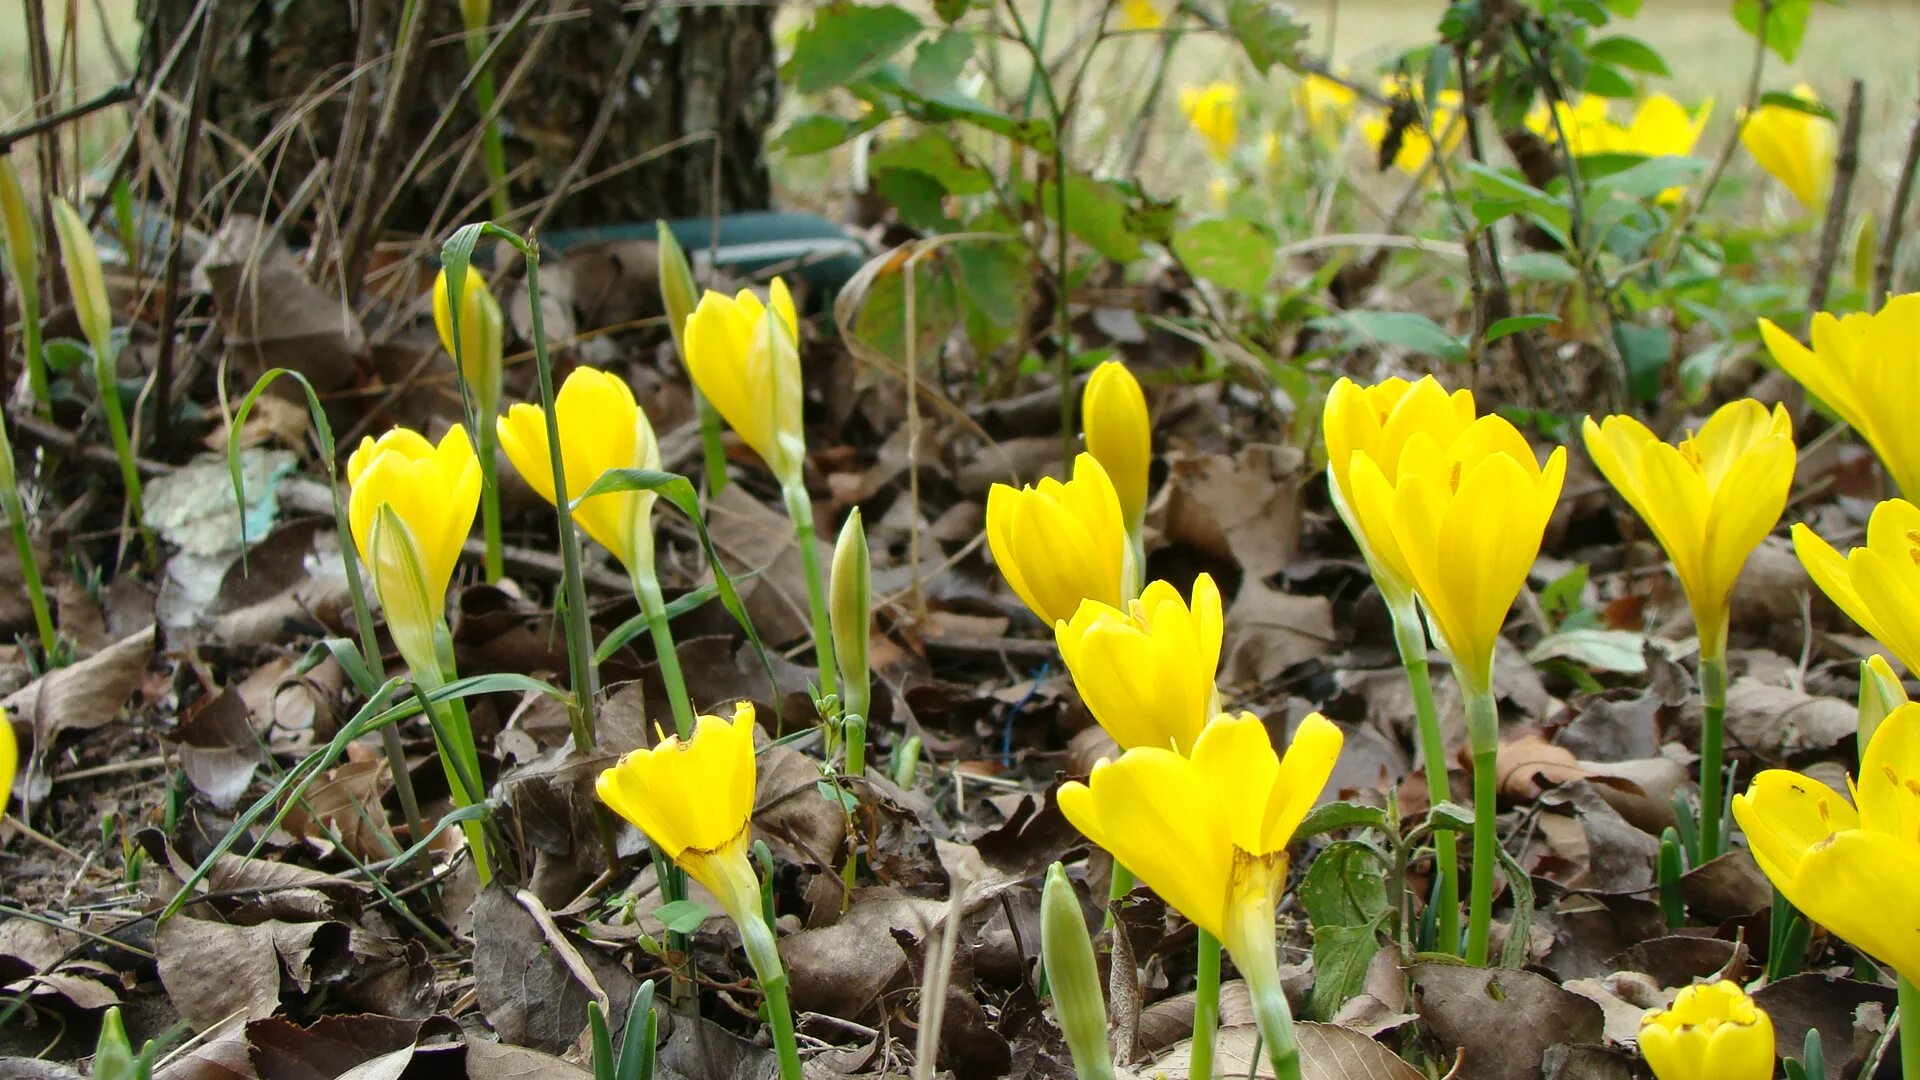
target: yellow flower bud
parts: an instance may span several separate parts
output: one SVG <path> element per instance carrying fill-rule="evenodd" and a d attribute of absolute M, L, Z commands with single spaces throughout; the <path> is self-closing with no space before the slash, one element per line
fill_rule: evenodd
<path fill-rule="evenodd" d="M 1920 498 L 1920 426 L 1912 419 L 1920 413 L 1920 382 L 1912 378 L 1915 341 L 1920 341 L 1920 292 L 1891 298 L 1876 314 L 1854 313 L 1838 318 L 1824 311 L 1812 317 L 1810 350 L 1769 320 L 1759 320 L 1763 339 L 1777 364 L 1857 432 L 1875 452 L 1890 477 L 1908 499 Z"/>
<path fill-rule="evenodd" d="M 1837 149 L 1835 126 L 1830 119 L 1786 106 L 1764 103 L 1740 128 L 1740 140 L 1751 156 L 1810 212 L 1823 208 L 1835 174 Z M 1804 101 L 1819 101 L 1810 86 L 1799 84 L 1793 94 Z"/>
<path fill-rule="evenodd" d="M 69 202 L 56 197 L 53 206 L 55 229 L 69 286 L 84 336 L 97 357 L 104 359 L 111 358 L 112 312 L 96 247 L 82 217 Z"/>
<path fill-rule="evenodd" d="M 1088 451 L 1099 461 L 1114 486 L 1128 530 L 1137 532 L 1144 516 L 1148 492 L 1148 475 L 1151 459 L 1151 424 L 1144 395 L 1138 382 L 1123 362 L 1108 360 L 1097 367 L 1083 390 L 1082 421 Z"/>
<path fill-rule="evenodd" d="M 463 427 L 455 424 L 436 446 L 412 429 L 395 428 L 378 438 L 365 438 L 348 460 L 349 524 L 362 561 L 368 566 L 390 628 L 408 663 L 420 678 L 439 668 L 432 643 L 434 631 L 443 620 L 447 590 L 478 506 L 481 484 L 480 465 Z"/>
<path fill-rule="evenodd" d="M 751 291 L 743 290 L 732 298 L 708 290 L 685 323 L 684 357 L 693 381 L 737 434 L 764 459 L 784 488 L 801 484 L 805 457 L 801 374 L 797 346 L 797 314 L 785 283 L 776 277 L 770 289 L 770 303 L 764 304 Z"/>
<path fill-rule="evenodd" d="M 655 433 L 626 383 L 610 373 L 583 367 L 571 372 L 556 395 L 555 408 L 563 468 L 571 494 L 585 491 L 606 471 L 627 468 L 658 470 L 660 455 Z M 654 550 L 650 516 L 657 498 L 655 492 L 634 490 L 600 494 L 581 503 L 573 512 L 574 519 L 589 536 L 612 552 L 631 574 L 652 573 Z M 557 501 L 545 415 L 538 406 L 522 403 L 513 405 L 495 426 L 502 450 L 526 483 L 551 504 Z"/>
<path fill-rule="evenodd" d="M 1598 469 L 1644 520 L 1667 553 L 1687 597 L 1695 620 L 1703 660 L 1724 659 L 1731 591 L 1750 553 L 1774 528 L 1786 504 L 1796 458 L 1789 413 L 1779 404 L 1770 412 L 1754 399 L 1739 399 L 1719 408 L 1700 430 L 1672 446 L 1662 442 L 1638 420 L 1626 415 L 1609 416 L 1600 424 L 1589 418 L 1584 423 L 1585 444 Z"/>
<path fill-rule="evenodd" d="M 1169 582 L 1156 580 L 1122 610 L 1094 600 L 1084 600 L 1071 621 L 1057 624 L 1056 633 L 1061 654 L 1088 709 L 1123 750 L 1146 745 L 1188 754 L 1203 729 L 1219 711 L 1215 680 L 1222 645 L 1223 619 L 1220 593 L 1209 575 L 1200 574 L 1194 583 L 1191 609 Z"/>
<path fill-rule="evenodd" d="M 1103 467 L 1091 454 L 1081 453 L 1075 459 L 1072 479 L 1065 484 L 1048 476 L 1035 486 L 1018 489 L 995 483 L 988 495 L 986 528 L 990 552 L 1012 589 L 1048 625 L 1072 617 L 1083 600 L 1091 599 L 1117 609 L 1128 595 L 1132 559 L 1117 494 Z"/>
<path fill-rule="evenodd" d="M 18 765 L 18 745 L 11 719 L 4 707 L 0 707 L 0 819 L 4 819 Z"/>
<path fill-rule="evenodd" d="M 708 889 L 737 923 L 761 922 L 759 882 L 749 862 L 750 818 L 755 798 L 756 764 L 754 745 L 755 713 L 752 704 L 742 702 L 729 720 L 713 715 L 700 715 L 690 740 L 668 735 L 657 746 L 633 751 L 597 777 L 596 794 L 611 809 L 650 837 L 669 858 Z"/>
<path fill-rule="evenodd" d="M 684 359 L 686 354 L 684 337 L 687 320 L 695 308 L 699 294 L 686 254 L 674 234 L 663 221 L 657 224 L 658 267 L 662 302 L 676 349 Z"/>
<path fill-rule="evenodd" d="M 1650 1011 L 1642 1020 L 1638 1041 L 1641 1053 L 1659 1080 L 1768 1080 L 1774 1075 L 1775 1045 L 1772 1021 L 1735 982 L 1724 980 L 1715 983 L 1691 985 L 1680 992 L 1670 1009 Z"/>
<path fill-rule="evenodd" d="M 437 275 L 432 288 L 433 317 L 439 338 L 448 355 L 457 358 L 462 377 L 473 396 L 478 421 L 489 423 L 498 410 L 502 390 L 503 340 L 503 318 L 501 310 L 479 273 L 470 268 L 464 276 L 459 312 L 459 341 L 455 340 L 448 279 L 444 269 Z"/>

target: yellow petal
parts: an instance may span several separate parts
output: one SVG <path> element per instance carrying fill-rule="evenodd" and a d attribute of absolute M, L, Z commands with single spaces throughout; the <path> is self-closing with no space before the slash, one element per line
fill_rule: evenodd
<path fill-rule="evenodd" d="M 1261 720 L 1251 713 L 1243 712 L 1237 715 L 1221 715 L 1206 726 L 1193 746 L 1192 765 L 1210 789 L 1218 793 L 1225 807 L 1228 832 L 1234 847 L 1250 855 L 1264 856 L 1277 849 L 1269 847 L 1263 821 L 1281 772 L 1281 761 Z M 1284 838 L 1277 850 L 1285 850 Z"/>
<path fill-rule="evenodd" d="M 0 819 L 4 819 L 18 762 L 18 746 L 11 719 L 4 707 L 0 707 Z"/>
<path fill-rule="evenodd" d="M 1913 837 L 1898 838 L 1884 833 L 1855 829 L 1835 834 L 1831 839 L 1810 849 L 1800 863 L 1792 891 L 1782 890 L 1807 917 L 1909 980 L 1920 981 L 1920 846 Z"/>
<path fill-rule="evenodd" d="M 1290 843 L 1301 822 L 1323 794 L 1343 746 L 1344 737 L 1341 730 L 1317 712 L 1306 716 L 1297 727 L 1280 765 L 1278 777 L 1268 798 L 1262 825 L 1267 851 L 1281 851 Z"/>
<path fill-rule="evenodd" d="M 1795 903 L 1801 865 L 1809 851 L 1839 831 L 1858 828 L 1859 818 L 1851 805 L 1837 792 L 1818 780 L 1787 770 L 1765 770 L 1754 777 L 1747 792 L 1733 797 L 1733 812 L 1763 873 Z"/>
<path fill-rule="evenodd" d="M 1864 752 L 1856 790 L 1861 827 L 1897 837 L 1920 846 L 1920 704 L 1908 703 L 1895 708 L 1883 718 Z"/>
<path fill-rule="evenodd" d="M 1144 513 L 1151 456 L 1151 435 L 1147 405 L 1139 383 L 1122 362 L 1109 360 L 1098 366 L 1085 386 L 1082 403 L 1082 419 L 1088 451 L 1098 460 L 1114 485 L 1124 520 L 1136 523 Z"/>
<path fill-rule="evenodd" d="M 1118 761 L 1097 764 L 1087 785 L 1062 785 L 1059 805 L 1070 822 L 1161 896 L 1170 906 L 1201 928 L 1219 936 L 1224 927 L 1227 890 L 1232 867 L 1232 844 L 1218 792 L 1193 763 L 1171 751 L 1144 747 L 1127 751 Z"/>

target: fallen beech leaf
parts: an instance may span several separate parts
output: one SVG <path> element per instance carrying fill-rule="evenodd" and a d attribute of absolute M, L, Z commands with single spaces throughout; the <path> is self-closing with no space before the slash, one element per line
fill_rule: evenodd
<path fill-rule="evenodd" d="M 154 938 L 159 976 L 175 1009 L 195 1030 L 203 1032 L 233 1019 L 254 1020 L 270 1017 L 280 1008 L 281 964 L 272 924 L 237 926 L 178 914 L 161 925 Z"/>
<path fill-rule="evenodd" d="M 1547 788 L 1572 781 L 1586 779 L 1593 773 L 1579 765 L 1572 752 L 1549 742 L 1537 731 L 1527 730 L 1517 737 L 1500 743 L 1496 759 L 1496 770 L 1501 795 L 1511 802 L 1528 802 L 1539 798 Z"/>
<path fill-rule="evenodd" d="M 1422 963 L 1408 969 L 1419 992 L 1417 1010 L 1443 1044 L 1466 1050 L 1464 1075 L 1479 1080 L 1544 1080 L 1543 1055 L 1552 1045 L 1598 1043 L 1605 1029 L 1601 1006 L 1565 989 L 1546 978 L 1528 971 L 1469 968 L 1452 964 Z"/>
<path fill-rule="evenodd" d="M 1294 1027 L 1303 1080 L 1417 1080 L 1422 1075 L 1386 1047 L 1357 1031 L 1330 1024 L 1295 1022 Z M 1275 1075 L 1264 1051 L 1255 1059 L 1259 1033 L 1253 1024 L 1245 1023 L 1219 1029 L 1214 1068 L 1217 1074 L 1233 1077 L 1271 1078 Z M 1192 1045 L 1190 1040 L 1178 1044 L 1142 1074 L 1166 1077 L 1170 1080 L 1188 1080 Z"/>

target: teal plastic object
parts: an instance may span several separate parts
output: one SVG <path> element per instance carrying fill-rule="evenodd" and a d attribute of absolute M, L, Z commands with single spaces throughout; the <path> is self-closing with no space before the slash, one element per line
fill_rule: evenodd
<path fill-rule="evenodd" d="M 727 214 L 718 219 L 718 234 L 712 218 L 677 219 L 666 222 L 699 274 L 710 262 L 732 279 L 757 280 L 775 273 L 805 280 L 815 294 L 831 298 L 849 281 L 871 255 L 865 244 L 838 224 L 817 215 L 774 211 Z M 543 245 L 561 253 L 573 248 L 600 243 L 654 239 L 655 225 L 649 222 L 550 231 L 540 236 Z"/>

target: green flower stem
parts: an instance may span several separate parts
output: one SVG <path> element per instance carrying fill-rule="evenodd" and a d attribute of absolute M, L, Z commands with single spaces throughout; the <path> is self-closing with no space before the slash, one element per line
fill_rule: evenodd
<path fill-rule="evenodd" d="M 33 613 L 43 653 L 43 661 L 49 669 L 53 666 L 56 654 L 57 637 L 30 536 L 24 505 L 19 493 L 14 454 L 4 417 L 0 414 L 0 507 L 7 516 L 22 576 Z"/>
<path fill-rule="evenodd" d="M 1695 864 L 1703 863 L 1724 853 L 1728 837 L 1722 835 L 1723 817 L 1724 722 L 1726 708 L 1727 676 L 1724 656 L 1702 656 L 1699 663 L 1699 675 L 1703 699 L 1703 717 L 1700 774 L 1701 808 L 1699 826 L 1699 852 Z"/>
<path fill-rule="evenodd" d="M 439 752 L 438 756 L 448 779 L 451 798 L 458 808 L 472 805 L 484 799 L 476 747 L 473 741 L 470 721 L 460 700 L 435 703 L 427 701 L 427 694 L 449 682 L 450 667 L 445 671 L 437 669 L 416 670 L 411 673 L 424 711 L 429 718 Z M 485 825 L 480 819 L 460 823 L 471 849 L 479 882 L 483 887 L 492 880 Z"/>
<path fill-rule="evenodd" d="M 1899 1032 L 1903 1080 L 1920 1080 L 1920 987 L 1902 976 L 1898 981 Z"/>
<path fill-rule="evenodd" d="M 1130 871 L 1117 860 L 1112 860 L 1111 865 L 1108 901 L 1102 929 L 1111 930 L 1114 925 L 1114 909 L 1117 903 L 1131 891 L 1136 880 Z"/>
<path fill-rule="evenodd" d="M 1212 1080 L 1216 1038 L 1220 1019 L 1221 941 L 1202 929 L 1198 934 L 1194 1023 L 1189 1072 L 1190 1080 Z"/>
<path fill-rule="evenodd" d="M 718 411 L 696 386 L 693 392 L 699 423 L 708 498 L 717 497 L 725 488 L 728 482 L 726 453 L 722 441 L 722 425 Z"/>
<path fill-rule="evenodd" d="M 1445 748 L 1432 690 L 1425 634 L 1417 609 L 1411 603 L 1391 606 L 1397 648 L 1412 694 L 1428 785 L 1430 806 L 1451 800 Z M 1457 837 L 1453 832 L 1441 830 L 1434 835 L 1435 861 L 1440 884 L 1436 929 L 1439 950 L 1454 955 L 1460 948 L 1460 897 Z"/>
<path fill-rule="evenodd" d="M 22 321 L 22 336 L 25 353 L 30 390 L 36 413 L 42 416 L 50 416 L 51 397 L 42 341 L 37 296 L 32 304 L 28 305 L 23 297 L 20 304 Z"/>
<path fill-rule="evenodd" d="M 746 953 L 765 996 L 767 1016 L 779 1062 L 781 1080 L 803 1080 L 795 1036 L 793 1016 L 788 995 L 788 980 L 774 942 L 773 932 L 757 912 L 739 912 L 734 914 Z"/>
<path fill-rule="evenodd" d="M 481 147 L 483 161 L 489 182 L 489 204 L 491 215 L 495 220 L 504 220 L 512 213 L 511 201 L 507 185 L 507 174 L 503 139 L 498 117 L 495 113 L 497 91 L 490 66 L 477 73 L 473 87 L 476 109 L 484 120 Z M 484 56 L 489 42 L 485 28 L 473 27 L 466 37 L 466 46 L 470 62 L 478 66 Z"/>
<path fill-rule="evenodd" d="M 1491 688 L 1469 679 L 1459 679 L 1464 695 L 1473 747 L 1473 851 L 1466 953 L 1465 958 L 1470 965 L 1483 966 L 1487 963 L 1490 932 L 1494 871 L 1499 840 L 1496 827 L 1497 793 L 1497 707 Z"/>
<path fill-rule="evenodd" d="M 1276 1080 L 1303 1080 L 1298 1050 L 1294 1039 L 1292 1013 L 1279 978 L 1271 903 L 1243 903 L 1228 917 L 1239 925 L 1227 927 L 1235 944 L 1233 958 L 1247 985 L 1258 1031 L 1267 1049 Z"/>
<path fill-rule="evenodd" d="M 650 564 L 632 574 L 633 587 L 654 643 L 660 673 L 673 713 L 676 731 L 683 741 L 691 737 L 695 719 L 695 712 L 688 694 L 669 625 L 662 592 L 653 568 Z"/>
<path fill-rule="evenodd" d="M 481 504 L 484 546 L 484 573 L 488 584 L 497 584 L 504 576 L 498 479 L 497 474 L 497 430 L 492 413 L 475 417 L 478 456 L 482 473 L 482 493 Z"/>
<path fill-rule="evenodd" d="M 782 492 L 787 512 L 793 524 L 804 567 L 821 695 L 826 696 L 837 695 L 837 670 L 830 628 L 829 611 L 819 556 L 811 501 L 800 482 L 783 484 Z"/>
<path fill-rule="evenodd" d="M 149 566 L 158 566 L 159 552 L 155 540 L 144 521 L 142 488 L 119 391 L 117 370 L 111 348 L 105 341 L 95 343 L 94 372 L 103 412 L 106 418 L 114 451 L 118 462 L 132 523 L 141 540 Z"/>

